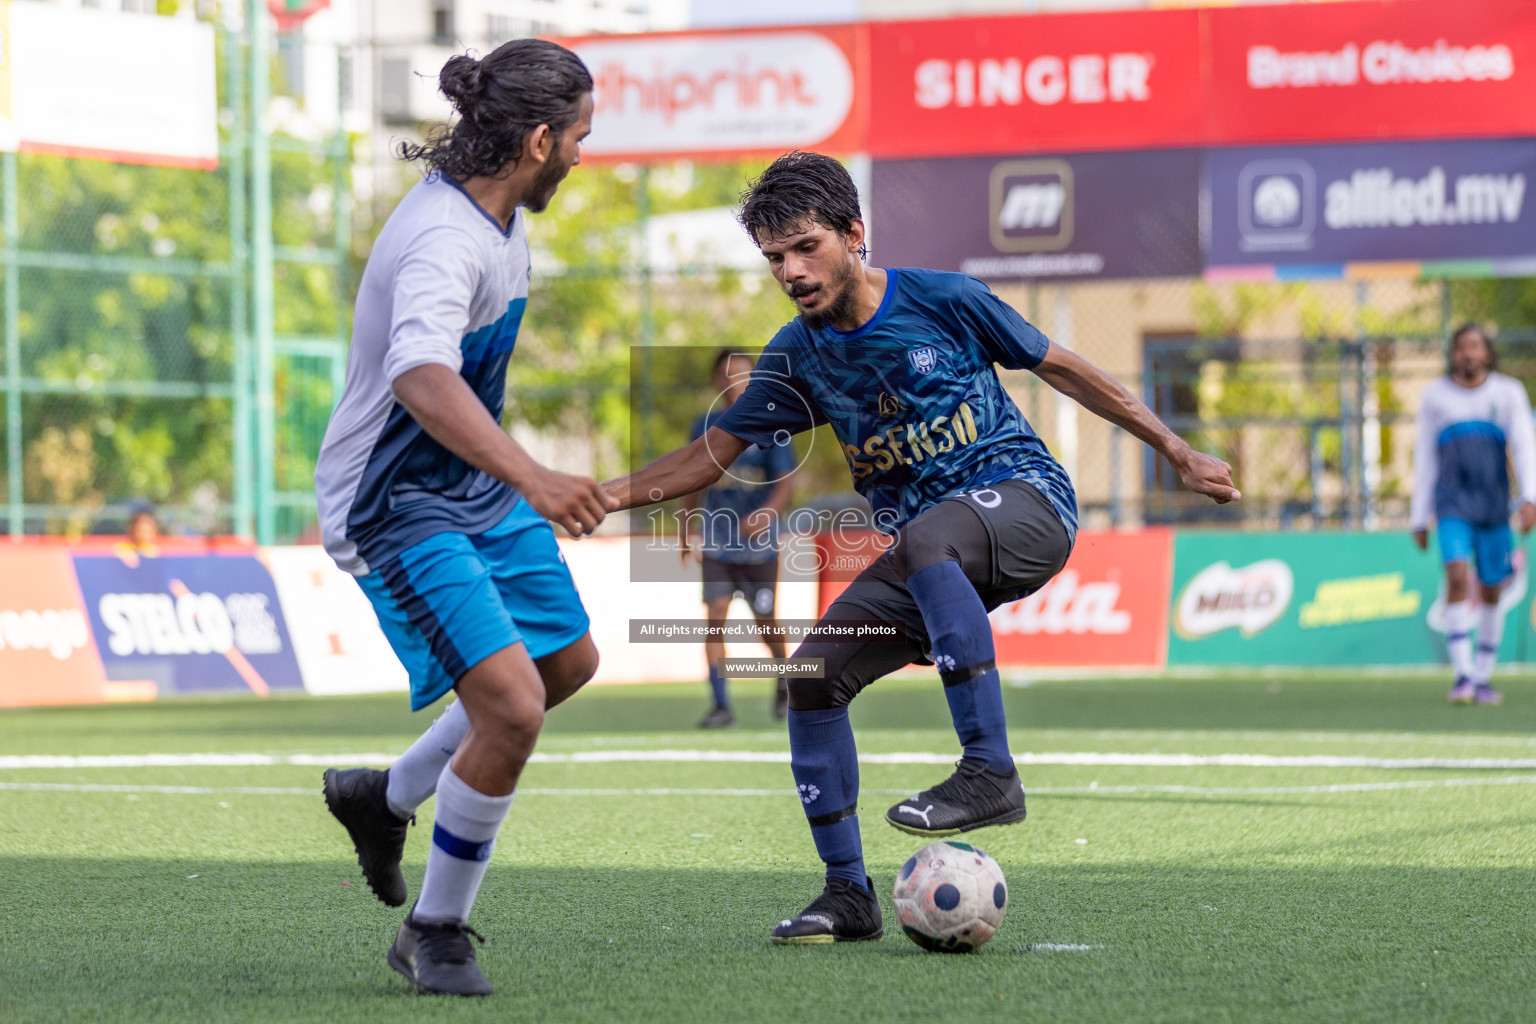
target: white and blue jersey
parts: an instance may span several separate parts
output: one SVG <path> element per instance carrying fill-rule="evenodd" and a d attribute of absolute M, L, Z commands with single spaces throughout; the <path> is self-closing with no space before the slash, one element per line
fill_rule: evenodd
<path fill-rule="evenodd" d="M 1477 388 L 1466 388 L 1445 377 L 1428 384 L 1422 395 L 1417 420 L 1417 441 L 1414 458 L 1414 479 L 1410 515 L 1412 529 L 1425 528 L 1434 520 L 1458 519 L 1477 527 L 1508 524 L 1511 494 L 1508 466 L 1513 461 L 1522 500 L 1536 502 L 1536 436 L 1529 399 L 1521 382 L 1503 374 L 1491 373 Z"/>
<path fill-rule="evenodd" d="M 435 173 L 413 187 L 390 217 L 372 250 L 360 287 L 344 392 L 327 430 L 315 474 L 324 545 L 340 567 L 354 574 L 375 609 L 384 633 L 409 673 L 413 710 L 437 701 L 480 661 L 518 642 L 536 659 L 560 650 L 584 636 L 590 625 L 549 523 L 510 486 L 473 467 L 432 439 L 394 397 L 391 384 L 404 373 L 427 363 L 446 366 L 463 377 L 493 419 L 499 420 L 504 405 L 507 367 L 525 308 L 529 289 L 529 255 L 521 209 L 505 230 L 453 181 Z"/>
<path fill-rule="evenodd" d="M 856 489 L 871 503 L 877 528 L 888 534 L 945 498 L 1010 479 L 1023 479 L 1043 493 L 1072 537 L 1077 533 L 1077 503 L 1070 479 L 1002 387 L 994 366 L 1032 370 L 1045 358 L 1050 342 L 976 278 L 954 273 L 904 268 L 887 270 L 887 287 L 877 312 L 856 330 L 809 329 L 798 318 L 781 329 L 759 358 L 746 391 L 715 424 L 730 434 L 763 446 L 786 445 L 791 434 L 829 424 L 842 446 Z"/>
<path fill-rule="evenodd" d="M 453 181 L 435 173 L 414 186 L 391 215 L 373 247 L 359 288 L 344 392 L 327 429 L 316 468 L 316 488 L 324 546 L 341 567 L 357 576 L 426 538 L 442 532 L 482 533 L 501 521 L 519 499 L 514 489 L 464 462 L 428 436 L 395 399 L 391 387 L 396 378 L 417 366 L 436 363 L 458 372 L 497 421 L 503 411 L 507 367 L 528 297 L 530 264 L 522 210 L 505 230 Z"/>
<path fill-rule="evenodd" d="M 1474 561 L 1480 583 L 1494 587 L 1513 573 L 1513 538 L 1509 528 L 1510 500 L 1509 462 L 1514 462 L 1521 500 L 1536 501 L 1536 436 L 1530 404 L 1523 385 L 1508 376 L 1491 372 L 1480 386 L 1468 389 L 1445 377 L 1432 382 L 1422 394 L 1418 418 L 1410 517 L 1413 529 L 1428 528 L 1431 517 L 1435 520 L 1442 562 Z"/>

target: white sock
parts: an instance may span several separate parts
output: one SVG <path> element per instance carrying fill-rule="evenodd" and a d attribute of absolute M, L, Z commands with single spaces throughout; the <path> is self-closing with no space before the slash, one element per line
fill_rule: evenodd
<path fill-rule="evenodd" d="M 1504 616 L 1497 604 L 1491 605 L 1483 604 L 1479 610 L 1475 663 L 1472 677 L 1480 684 L 1489 683 L 1496 662 L 1504 628 Z"/>
<path fill-rule="evenodd" d="M 458 777 L 449 765 L 443 768 L 437 788 L 436 820 L 424 879 L 419 898 L 411 914 L 413 919 L 425 921 L 466 921 L 485 873 L 498 830 L 513 801 L 513 795 L 489 796 L 479 793 Z"/>
<path fill-rule="evenodd" d="M 1464 600 L 1459 602 L 1447 604 L 1445 617 L 1447 649 L 1453 671 L 1458 681 L 1471 677 L 1473 668 L 1472 660 L 1472 644 L 1470 636 L 1472 614 L 1470 601 Z"/>
<path fill-rule="evenodd" d="M 405 753 L 390 766 L 386 797 L 390 809 L 400 818 L 408 818 L 437 790 L 438 780 L 469 728 L 469 720 L 461 702 L 455 700 Z"/>

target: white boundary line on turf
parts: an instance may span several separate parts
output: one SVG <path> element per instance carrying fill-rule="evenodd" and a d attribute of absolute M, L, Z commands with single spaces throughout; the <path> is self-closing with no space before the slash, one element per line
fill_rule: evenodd
<path fill-rule="evenodd" d="M 1536 775 L 1487 778 L 1466 778 L 1280 787 L 1209 787 L 1166 785 L 1031 787 L 1028 791 L 1032 796 L 1077 795 L 1167 794 L 1208 796 L 1316 794 L 1535 784 Z M 212 787 L 120 784 L 48 783 L 0 783 L 0 791 L 143 793 L 174 795 L 283 795 L 317 797 L 320 788 L 248 787 Z M 651 788 L 569 788 L 527 787 L 518 790 L 520 796 L 596 796 L 791 797 L 796 795 L 789 789 Z M 909 789 L 863 789 L 864 795 L 908 795 Z"/>
<path fill-rule="evenodd" d="M 1028 952 L 1089 952 L 1100 948 L 1094 945 L 1078 944 L 1034 943 L 1025 946 L 1024 950 Z"/>
<path fill-rule="evenodd" d="M 1536 769 L 1536 759 L 1456 758 L 1384 758 L 1334 755 L 1190 754 L 1071 752 L 1016 753 L 1015 763 L 1028 766 L 1325 768 L 1410 769 Z M 390 764 L 395 758 L 390 754 L 364 753 L 268 755 L 199 753 L 195 754 L 103 755 L 0 755 L 0 769 L 191 767 L 240 767 Z M 755 751 L 666 749 L 662 750 L 604 750 L 532 754 L 529 763 L 558 764 L 633 763 L 705 763 L 788 764 L 791 757 L 787 751 Z M 956 762 L 956 753 L 906 752 L 861 754 L 858 761 L 872 765 L 948 765 Z"/>

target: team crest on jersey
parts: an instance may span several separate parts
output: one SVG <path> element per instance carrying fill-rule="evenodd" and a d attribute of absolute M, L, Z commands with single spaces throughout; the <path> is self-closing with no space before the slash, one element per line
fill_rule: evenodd
<path fill-rule="evenodd" d="M 909 352 L 909 360 L 914 370 L 921 374 L 928 374 L 937 366 L 937 352 L 932 346 L 925 346 Z"/>

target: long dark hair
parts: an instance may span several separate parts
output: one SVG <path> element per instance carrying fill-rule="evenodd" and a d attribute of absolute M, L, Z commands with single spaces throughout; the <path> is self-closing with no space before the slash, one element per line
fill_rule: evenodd
<path fill-rule="evenodd" d="M 430 131 L 422 143 L 400 142 L 397 154 L 406 161 L 422 160 L 435 170 L 462 181 L 471 177 L 496 175 L 520 159 L 526 136 L 542 124 L 549 125 L 557 145 L 563 132 L 578 120 L 580 99 L 593 89 L 593 79 L 580 57 L 562 46 L 541 39 L 517 39 L 506 42 L 481 60 L 462 54 L 450 57 L 439 74 L 439 91 L 452 102 L 460 117 L 452 125 L 439 124 Z"/>
<path fill-rule="evenodd" d="M 845 167 L 834 159 L 820 154 L 796 151 L 777 158 L 742 194 L 738 219 L 756 243 L 773 238 L 786 236 L 805 229 L 809 220 L 844 235 L 851 231 L 853 221 L 861 218 L 857 188 Z"/>
<path fill-rule="evenodd" d="M 1460 325 L 1452 332 L 1449 343 L 1446 348 L 1446 364 L 1448 373 L 1453 371 L 1452 358 L 1455 344 L 1460 337 L 1471 332 L 1476 332 L 1482 337 L 1489 355 L 1488 370 L 1492 372 L 1497 369 L 1497 353 L 1491 340 L 1480 324 L 1474 321 L 1469 321 Z"/>

